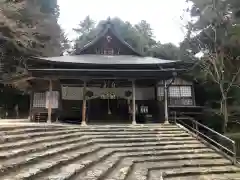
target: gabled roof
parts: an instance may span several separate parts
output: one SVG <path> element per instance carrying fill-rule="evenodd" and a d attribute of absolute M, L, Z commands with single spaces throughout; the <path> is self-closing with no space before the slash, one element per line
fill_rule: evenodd
<path fill-rule="evenodd" d="M 69 65 L 73 64 L 76 65 L 87 65 L 89 66 L 102 65 L 111 67 L 115 65 L 115 66 L 122 65 L 122 66 L 126 65 L 131 66 L 129 65 L 144 66 L 157 66 L 161 65 L 172 66 L 179 65 L 184 62 L 180 60 L 167 60 L 151 57 L 146 57 L 142 55 L 142 54 L 138 52 L 119 35 L 116 31 L 113 24 L 111 22 L 109 18 L 105 24 L 104 22 L 104 27 L 100 33 L 90 42 L 81 49 L 79 49 L 75 55 L 64 56 L 52 57 L 32 57 L 31 60 L 38 62 L 50 64 Z M 129 52 L 125 54 L 109 55 L 89 53 L 88 50 L 92 50 L 101 44 L 101 40 L 106 38 L 108 35 L 113 36 L 115 40 L 117 40 L 117 44 Z"/>
<path fill-rule="evenodd" d="M 113 24 L 112 24 L 110 19 L 108 19 L 106 23 L 106 24 L 103 25 L 105 26 L 104 29 L 94 38 L 96 39 L 94 39 L 83 47 L 83 48 L 78 51 L 78 54 L 80 54 L 85 50 L 88 48 L 89 48 L 99 41 L 100 39 L 106 35 L 107 35 L 108 32 L 110 32 L 125 46 L 131 50 L 134 54 L 135 55 L 140 56 L 144 56 L 141 53 L 136 50 L 121 37 L 116 31 Z"/>

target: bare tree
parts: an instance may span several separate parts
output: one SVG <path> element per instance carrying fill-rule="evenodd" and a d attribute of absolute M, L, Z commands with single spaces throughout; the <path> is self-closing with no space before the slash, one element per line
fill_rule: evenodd
<path fill-rule="evenodd" d="M 240 70 L 240 62 L 238 62 L 239 56 L 233 53 L 234 49 L 238 46 L 238 41 L 239 37 L 235 28 L 239 29 L 239 27 L 235 25 L 235 20 L 231 10 L 229 9 L 229 5 L 226 1 L 222 2 L 214 0 L 206 0 L 206 3 L 202 2 L 194 5 L 192 10 L 198 18 L 194 23 L 189 23 L 187 27 L 188 27 L 188 34 L 186 37 L 185 42 L 189 43 L 193 48 L 193 53 L 200 52 L 204 55 L 200 59 L 197 64 L 205 79 L 212 82 L 218 86 L 221 94 L 219 114 L 223 117 L 224 121 L 223 132 L 225 132 L 229 118 L 229 112 L 228 105 L 229 93 L 233 87 L 238 87 Z"/>

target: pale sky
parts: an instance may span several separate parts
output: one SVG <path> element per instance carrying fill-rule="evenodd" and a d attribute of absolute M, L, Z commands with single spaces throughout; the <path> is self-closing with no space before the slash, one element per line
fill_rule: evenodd
<path fill-rule="evenodd" d="M 118 17 L 125 21 L 129 21 L 134 25 L 142 20 L 146 20 L 151 26 L 155 35 L 156 39 L 162 43 L 173 42 L 171 43 L 177 44 L 183 40 L 184 35 L 182 26 L 183 24 L 182 20 L 180 20 L 180 17 L 183 13 L 183 9 L 188 5 L 184 2 L 187 0 L 122 0 L 118 1 L 110 0 L 57 0 L 60 7 L 60 16 L 59 21 L 60 25 L 64 28 L 71 40 L 75 35 L 72 29 L 78 26 L 76 25 L 88 15 L 93 19 L 98 22 L 98 21 L 107 19 L 109 17 Z"/>

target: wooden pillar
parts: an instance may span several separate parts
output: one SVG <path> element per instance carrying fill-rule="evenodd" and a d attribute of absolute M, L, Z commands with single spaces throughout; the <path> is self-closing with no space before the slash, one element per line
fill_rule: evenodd
<path fill-rule="evenodd" d="M 62 109 L 62 88 L 61 83 L 59 79 L 57 79 L 56 84 L 56 88 L 58 92 L 58 99 L 57 99 L 58 101 L 58 105 L 56 113 L 56 122 L 58 123 L 59 122 L 60 114 L 60 113 Z"/>
<path fill-rule="evenodd" d="M 31 91 L 29 97 L 29 102 L 30 100 L 29 105 L 29 115 L 28 119 L 29 121 L 33 121 L 32 116 L 33 100 L 34 95 L 33 91 Z"/>
<path fill-rule="evenodd" d="M 86 81 L 84 81 L 83 93 L 83 97 L 82 110 L 82 120 L 81 124 L 82 126 L 86 126 L 87 125 L 86 122 Z"/>
<path fill-rule="evenodd" d="M 132 83 L 132 124 L 135 125 L 136 125 L 136 104 L 135 97 L 136 99 L 135 95 L 136 96 L 135 88 L 136 90 L 135 85 L 135 80 L 133 80 Z"/>
<path fill-rule="evenodd" d="M 195 106 L 196 104 L 196 100 L 195 96 L 196 98 L 195 94 L 195 90 L 193 82 L 191 86 L 192 98 L 192 103 L 193 101 L 192 105 Z"/>
<path fill-rule="evenodd" d="M 52 111 L 52 80 L 49 80 L 49 95 L 48 99 L 49 97 L 48 102 L 48 118 L 47 122 L 50 123 L 51 123 Z"/>
<path fill-rule="evenodd" d="M 165 124 L 169 124 L 168 108 L 168 92 L 167 81 L 164 81 L 164 103 L 165 117 Z"/>

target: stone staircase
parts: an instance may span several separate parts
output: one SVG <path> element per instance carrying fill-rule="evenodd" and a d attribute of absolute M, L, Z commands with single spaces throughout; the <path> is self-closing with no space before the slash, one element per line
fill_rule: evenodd
<path fill-rule="evenodd" d="M 97 126 L 91 126 L 83 127 L 70 125 L 36 124 L 30 124 L 24 123 L 16 125 L 10 123 L 0 125 L 0 179 L 3 180 L 101 180 L 160 180 L 180 180 L 215 179 L 219 180 L 236 179 L 240 179 L 240 168 L 236 166 L 232 165 L 231 161 L 227 159 L 212 149 L 201 143 L 182 129 L 175 125 L 156 125 L 133 126 L 127 125 Z"/>

